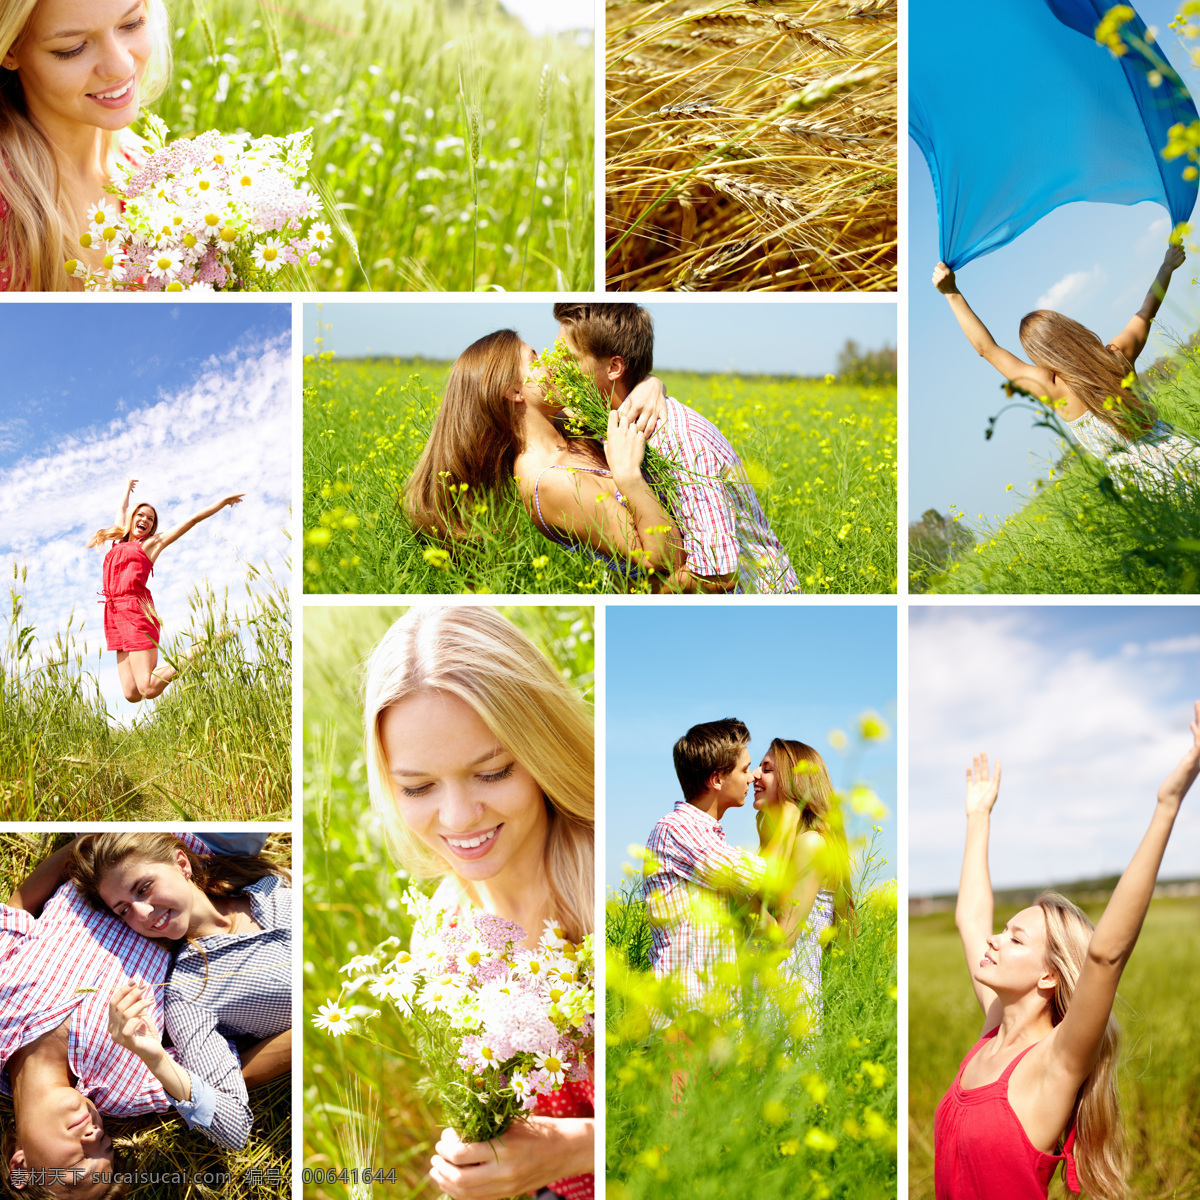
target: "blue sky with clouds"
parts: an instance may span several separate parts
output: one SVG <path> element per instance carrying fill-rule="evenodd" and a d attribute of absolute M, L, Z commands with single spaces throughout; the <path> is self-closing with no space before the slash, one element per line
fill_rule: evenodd
<path fill-rule="evenodd" d="M 916 144 L 909 141 L 910 309 L 909 520 L 932 507 L 945 514 L 956 503 L 972 525 L 1017 510 L 1031 480 L 1045 477 L 1045 462 L 1058 459 L 1061 445 L 1046 429 L 1034 429 L 1028 412 L 1012 411 L 1003 416 L 991 441 L 985 440 L 986 421 L 1006 404 L 999 374 L 976 354 L 964 338 L 945 298 L 928 282 L 939 257 L 936 212 L 928 170 Z M 1108 339 L 1120 331 L 1140 306 L 1163 256 L 1170 227 L 1166 210 L 1150 202 L 1130 207 L 1079 203 L 1060 207 L 1006 247 L 966 265 L 957 275 L 960 290 L 1000 344 L 1021 355 L 1017 332 L 1020 317 L 1036 307 L 1055 307 Z M 1200 289 L 1191 282 L 1200 275 L 1200 236 L 1190 239 L 1197 248 L 1176 273 L 1149 344 L 1138 363 L 1143 366 L 1200 327 Z M 1179 6 L 1172 0 L 1144 0 L 1135 6 L 1195 96 L 1200 95 L 1200 78 L 1168 24 Z M 1011 86 L 1036 86 L 1013 78 Z"/>
<path fill-rule="evenodd" d="M 644 303 L 653 316 L 655 331 L 654 361 L 657 368 L 818 376 L 836 370 L 838 352 L 849 338 L 868 348 L 897 345 L 896 305 L 891 302 L 797 302 L 701 303 L 655 299 Z M 343 357 L 376 354 L 425 357 L 450 361 L 476 339 L 499 328 L 513 327 L 537 350 L 551 346 L 557 331 L 550 301 L 531 302 L 482 297 L 468 304 L 401 301 L 385 304 L 326 303 L 304 305 L 304 350 L 331 349 Z M 318 348 L 313 339 L 319 335 L 326 339 Z"/>
<path fill-rule="evenodd" d="M 1003 763 L 1001 793 L 992 819 L 991 872 L 995 886 L 1045 885 L 1122 871 L 1150 821 L 1158 786 L 1189 745 L 1192 702 L 1200 698 L 1200 613 L 1194 606 L 914 607 L 910 612 L 910 774 L 909 865 L 911 895 L 956 892 L 964 838 L 963 789 L 966 767 L 980 750 Z M 1164 878 L 1200 876 L 1200 794 L 1193 794 L 1183 806 L 1160 873 Z"/>
<path fill-rule="evenodd" d="M 163 552 L 149 584 L 168 639 L 188 626 L 188 593 L 206 578 L 219 596 L 227 586 L 234 607 L 243 605 L 246 564 L 269 564 L 279 576 L 285 572 L 291 481 L 291 361 L 290 306 L 274 304 L 94 304 L 6 303 L 0 334 L 0 361 L 4 361 L 6 403 L 0 425 L 0 509 L 8 517 L 0 541 L 0 563 L 24 565 L 26 622 L 36 626 L 39 652 L 47 650 L 72 617 L 88 647 L 85 668 L 97 676 L 111 716 L 124 723 L 138 712 L 121 697 L 114 654 L 103 650 L 102 607 L 98 604 L 104 549 L 87 550 L 90 534 L 113 521 L 127 477 L 140 480 L 133 499 L 152 503 L 168 528 L 225 495 L 245 491 L 246 501 L 203 522 Z"/>
<path fill-rule="evenodd" d="M 605 879 L 608 888 L 619 886 L 631 843 L 643 845 L 655 821 L 682 797 L 671 760 L 673 744 L 692 724 L 732 716 L 744 721 L 752 733 L 751 753 L 756 764 L 774 737 L 806 741 L 825 756 L 836 788 L 862 781 L 872 786 L 891 814 L 882 821 L 883 879 L 896 877 L 896 608 L 858 605 L 763 605 L 723 606 L 661 603 L 652 605 L 609 605 L 605 617 L 606 702 Z M 892 733 L 888 740 L 867 746 L 864 753 L 841 755 L 828 743 L 831 731 L 853 732 L 862 713 L 872 710 L 883 716 Z M 729 843 L 757 850 L 752 794 L 743 808 L 728 812 L 723 821 Z M 869 832 L 869 822 L 855 817 L 851 832 Z"/>

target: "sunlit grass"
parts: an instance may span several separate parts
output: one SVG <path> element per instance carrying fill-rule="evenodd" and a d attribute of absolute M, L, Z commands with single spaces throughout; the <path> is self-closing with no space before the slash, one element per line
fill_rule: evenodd
<path fill-rule="evenodd" d="M 442 550 L 416 535 L 402 516 L 398 497 L 427 439 L 450 365 L 419 361 L 338 360 L 327 354 L 306 359 L 304 381 L 304 574 L 306 591 L 410 594 L 471 591 L 516 594 L 620 591 L 627 585 L 586 555 L 572 553 L 541 536 L 526 515 L 514 490 L 497 503 L 482 499 L 476 540 Z M 742 457 L 768 520 L 788 552 L 804 592 L 887 593 L 896 588 L 896 393 L 894 385 L 863 386 L 785 377 L 661 373 L 669 393 L 714 421 Z"/>
<path fill-rule="evenodd" d="M 334 208 L 335 243 L 323 264 L 309 269 L 309 283 L 317 290 L 589 290 L 593 285 L 593 51 L 571 37 L 535 39 L 497 7 L 389 0 L 356 7 L 326 0 L 291 7 L 234 0 L 182 0 L 173 6 L 175 71 L 167 93 L 152 107 L 179 137 L 211 130 L 281 135 L 312 126 L 314 133 L 313 174 Z M 460 67 L 473 56 L 478 68 L 478 136 L 473 140 L 459 99 Z"/>

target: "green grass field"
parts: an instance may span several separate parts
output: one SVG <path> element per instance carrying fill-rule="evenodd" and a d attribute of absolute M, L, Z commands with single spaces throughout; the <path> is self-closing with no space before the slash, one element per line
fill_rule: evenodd
<path fill-rule="evenodd" d="M 407 944 L 412 924 L 399 899 L 408 881 L 388 857 L 379 823 L 370 810 L 363 753 L 358 667 L 403 607 L 306 607 L 304 627 L 304 782 L 305 830 L 304 1059 L 304 1166 L 315 1170 L 368 1165 L 396 1167 L 397 1182 L 376 1188 L 376 1196 L 434 1199 L 438 1194 L 424 1175 L 442 1124 L 436 1105 L 419 1092 L 423 1072 L 392 1013 L 373 1022 L 383 1047 L 351 1034 L 336 1039 L 312 1027 L 310 1020 L 320 1004 L 339 994 L 341 965 L 395 934 Z M 570 681 L 590 696 L 595 661 L 590 607 L 500 607 L 541 648 Z M 344 1200 L 345 1185 L 311 1185 L 305 1193 L 314 1200 Z M 363 1126 L 352 1117 L 373 1105 L 379 1117 Z M 364 1144 L 356 1154 L 344 1142 L 351 1127 Z M 346 1085 L 356 1077 L 364 1090 L 352 1099 Z"/>
<path fill-rule="evenodd" d="M 484 534 L 474 542 L 452 546 L 449 556 L 424 555 L 433 545 L 415 535 L 402 516 L 398 496 L 427 439 L 450 365 L 421 361 L 338 360 L 324 355 L 306 357 L 304 380 L 304 463 L 305 591 L 400 594 L 482 592 L 510 594 L 622 591 L 624 582 L 587 557 L 567 551 L 539 535 L 514 492 L 485 512 Z M 894 385 L 869 387 L 796 378 L 661 373 L 669 393 L 714 421 L 741 455 L 768 518 L 788 553 L 805 592 L 890 593 L 896 588 L 896 393 Z"/>
<path fill-rule="evenodd" d="M 292 1159 L 291 1152 L 292 1112 L 290 1075 L 285 1075 L 251 1091 L 250 1103 L 256 1119 L 248 1146 L 238 1151 L 223 1150 L 198 1132 L 189 1130 L 182 1119 L 172 1114 L 105 1120 L 106 1131 L 112 1136 L 117 1156 L 116 1171 L 163 1175 L 179 1172 L 185 1177 L 184 1184 L 171 1181 L 139 1184 L 128 1192 L 140 1200 L 221 1200 L 232 1195 L 251 1200 L 287 1199 L 291 1194 Z M 6 900 L 39 862 L 70 839 L 67 833 L 0 833 L 0 900 Z M 273 834 L 267 848 L 282 862 L 290 862 L 291 834 Z M 0 1097 L 0 1121 L 13 1121 L 11 1099 Z"/>
<path fill-rule="evenodd" d="M 1100 460 L 1069 454 L 1062 464 L 1046 466 L 1023 508 L 1004 520 L 972 529 L 976 544 L 954 558 L 946 569 L 940 572 L 918 556 L 910 556 L 910 590 L 943 594 L 997 593 L 1020 594 L 1120 594 L 1193 593 L 1200 590 L 1200 485 L 1180 483 L 1166 494 L 1126 489 L 1122 494 L 1100 482 L 1106 475 Z M 1186 347 L 1148 373 L 1148 392 L 1162 419 L 1200 441 L 1200 347 Z M 1025 411 L 1005 414 L 1006 422 L 1032 419 Z"/>
<path fill-rule="evenodd" d="M 646 1010 L 654 995 L 654 979 L 646 972 L 649 938 L 643 903 L 626 895 L 608 903 L 607 1086 L 607 1171 L 609 1200 L 641 1200 L 666 1194 L 718 1200 L 750 1190 L 758 1197 L 823 1200 L 884 1200 L 896 1195 L 896 891 L 892 883 L 858 894 L 859 935 L 836 940 L 824 957 L 819 1028 L 804 1011 L 780 1017 L 774 1010 L 744 1008 L 739 1016 L 691 1028 L 691 1043 L 669 1042 L 652 1030 Z M 776 992 L 768 967 L 751 957 L 741 976 L 749 995 Z M 679 1073 L 678 1097 L 673 1097 L 673 1073 Z"/>
<path fill-rule="evenodd" d="M 337 239 L 324 263 L 309 269 L 306 285 L 317 290 L 591 290 L 593 283 L 593 50 L 570 37 L 534 39 L 493 0 L 465 4 L 391 0 L 356 6 L 325 0 L 290 6 L 244 0 L 182 0 L 173 6 L 175 70 L 167 92 L 152 107 L 178 137 L 213 130 L 277 136 L 312 127 L 314 146 L 311 173 L 331 203 Z"/>
<path fill-rule="evenodd" d="M 1200 898 L 1154 900 L 1122 981 L 1116 1012 L 1124 1030 L 1124 1065 L 1120 1074 L 1122 1108 L 1132 1154 L 1129 1200 L 1180 1200 L 1200 1194 L 1200 1160 L 1195 1139 L 1197 1106 L 1200 1102 L 1200 1062 L 1194 1050 L 1194 1034 L 1200 1015 Z M 933 1116 L 937 1103 L 952 1082 L 960 1061 L 978 1038 L 983 1019 L 971 987 L 952 912 L 909 918 L 909 1160 L 910 1200 L 933 1197 Z M 996 911 L 997 928 L 1018 909 L 1011 906 Z M 1060 1174 L 1051 1189 L 1051 1197 L 1067 1196 Z M 1095 921 L 1103 908 L 1103 902 L 1082 905 Z"/>
<path fill-rule="evenodd" d="M 211 642 L 215 633 L 228 629 L 238 635 L 219 641 L 180 674 L 157 700 L 144 701 L 129 728 L 113 724 L 94 678 L 83 666 L 85 644 L 77 627 L 59 635 L 52 645 L 42 644 L 17 588 L 11 589 L 11 610 L 0 679 L 0 805 L 9 820 L 187 820 L 288 818 L 291 812 L 291 615 L 286 586 L 268 574 L 249 567 L 244 602 L 197 587 L 190 596 L 190 624 L 170 637 L 160 658 L 175 657 L 197 641 Z"/>

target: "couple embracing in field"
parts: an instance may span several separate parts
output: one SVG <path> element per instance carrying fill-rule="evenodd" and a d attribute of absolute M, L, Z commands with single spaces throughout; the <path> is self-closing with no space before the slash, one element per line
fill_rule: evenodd
<path fill-rule="evenodd" d="M 500 330 L 476 341 L 454 363 L 430 437 L 405 489 L 404 508 L 415 530 L 435 538 L 453 540 L 471 536 L 463 492 L 475 501 L 500 495 L 514 482 L 527 514 L 542 535 L 569 550 L 598 559 L 630 583 L 647 582 L 654 591 L 704 593 L 800 591 L 785 548 L 773 532 L 736 451 L 712 422 L 669 396 L 653 374 L 653 329 L 650 314 L 638 305 L 623 303 L 559 303 L 553 307 L 563 351 L 598 395 L 607 414 L 606 428 L 579 432 L 579 416 L 561 397 L 557 369 L 542 367 L 534 350 L 513 330 Z M 667 497 L 645 477 L 647 448 L 657 451 L 667 463 L 674 495 Z"/>
<path fill-rule="evenodd" d="M 684 797 L 656 823 L 648 840 L 644 888 L 653 941 L 650 956 L 655 978 L 674 983 L 676 1018 L 696 1013 L 715 1019 L 733 1015 L 739 950 L 748 936 L 761 938 L 785 952 L 777 970 L 783 993 L 761 998 L 764 1007 L 784 1012 L 807 1008 L 811 1025 L 819 1020 L 822 953 L 836 927 L 853 928 L 854 910 L 848 849 L 838 805 L 824 761 L 816 750 L 801 742 L 776 738 L 755 768 L 750 751 L 750 732 L 740 720 L 730 718 L 694 725 L 674 746 L 674 764 Z M 743 806 L 752 786 L 760 843 L 758 855 L 727 844 L 721 821 L 728 811 Z"/>

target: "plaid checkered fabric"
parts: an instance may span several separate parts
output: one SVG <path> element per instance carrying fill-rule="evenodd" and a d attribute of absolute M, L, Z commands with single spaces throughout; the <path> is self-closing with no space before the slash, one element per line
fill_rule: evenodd
<path fill-rule="evenodd" d="M 760 887 L 765 871 L 764 859 L 726 843 L 724 830 L 718 821 L 685 800 L 678 800 L 672 813 L 657 821 L 646 844 L 651 861 L 646 861 L 644 887 L 652 933 L 651 962 L 656 978 L 672 977 L 682 989 L 682 1007 L 701 1007 L 704 994 L 712 988 L 711 968 L 718 963 L 736 964 L 737 946 L 733 931 L 712 918 L 706 918 L 704 910 L 715 902 L 726 905 L 732 896 L 753 894 Z"/>
<path fill-rule="evenodd" d="M 738 574 L 738 591 L 778 594 L 799 591 L 799 583 L 786 553 L 769 524 L 736 451 L 713 423 L 673 398 L 666 397 L 666 421 L 661 423 L 649 440 L 659 451 L 683 464 L 689 470 L 681 482 L 678 518 L 683 529 L 688 571 L 705 576 Z"/>
<path fill-rule="evenodd" d="M 290 888 L 277 876 L 266 876 L 244 889 L 260 931 L 201 938 L 202 952 L 189 943 L 177 955 L 165 1004 L 165 1027 L 178 1060 L 191 1076 L 191 1099 L 174 1105 L 189 1124 L 223 1147 L 240 1148 L 246 1144 L 253 1121 L 238 1056 L 226 1039 L 245 1035 L 262 1039 L 291 1028 L 292 928 Z"/>
<path fill-rule="evenodd" d="M 0 1091 L 12 1094 L 5 1064 L 14 1052 L 71 1019 L 67 1058 L 78 1088 L 104 1115 L 125 1116 L 167 1111 L 172 1101 L 138 1056 L 114 1043 L 108 1033 L 108 1010 L 112 992 L 131 977 L 152 983 L 166 979 L 170 963 L 169 951 L 136 933 L 111 914 L 92 909 L 70 883 L 64 883 L 52 896 L 37 919 L 27 912 L 0 905 Z M 154 1020 L 161 1029 L 163 987 L 152 990 Z M 178 834 L 196 853 L 208 853 L 204 845 L 191 834 Z"/>

